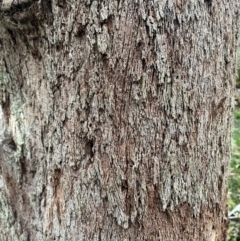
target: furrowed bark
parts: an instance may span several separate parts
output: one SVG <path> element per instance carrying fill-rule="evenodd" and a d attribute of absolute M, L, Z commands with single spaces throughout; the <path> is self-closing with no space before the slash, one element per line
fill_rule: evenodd
<path fill-rule="evenodd" d="M 222 241 L 226 239 L 227 219 L 226 197 L 228 168 L 230 157 L 233 98 L 236 69 L 237 19 L 238 1 L 165 1 L 86 1 L 47 1 L 21 1 L 17 4 L 4 0 L 0 14 L 0 72 L 0 99 L 1 107 L 0 144 L 1 186 L 0 199 L 0 240 L 125 240 L 200 240 Z"/>

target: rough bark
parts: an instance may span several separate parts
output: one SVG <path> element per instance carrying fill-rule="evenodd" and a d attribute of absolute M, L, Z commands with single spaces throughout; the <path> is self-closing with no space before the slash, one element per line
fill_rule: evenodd
<path fill-rule="evenodd" d="M 237 54 L 237 87 L 239 90 L 240 80 L 240 31 L 238 33 L 238 39 Z M 240 25 L 239 24 L 239 28 L 240 30 Z"/>
<path fill-rule="evenodd" d="M 92 1 L 88 0 L 70 1 L 61 0 L 21 1 L 2 0 L 0 16 L 1 49 L 0 128 L 1 157 L 0 202 L 0 240 L 102 240 L 106 241 L 153 240 L 171 241 L 176 240 L 222 241 L 226 239 L 227 217 L 226 199 L 228 166 L 230 157 L 232 101 L 236 70 L 237 22 L 238 0 L 206 1 L 164 0 L 142 1 L 132 0 Z"/>

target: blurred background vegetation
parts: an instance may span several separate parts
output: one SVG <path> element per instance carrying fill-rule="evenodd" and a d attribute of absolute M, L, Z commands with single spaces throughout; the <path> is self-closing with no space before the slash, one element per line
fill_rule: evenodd
<path fill-rule="evenodd" d="M 238 72 L 236 84 L 235 104 L 234 117 L 234 124 L 232 138 L 232 158 L 231 162 L 229 182 L 228 201 L 228 207 L 229 211 L 233 210 L 236 206 L 240 204 L 240 35 L 238 39 L 238 43 L 237 64 L 238 62 L 237 72 Z M 236 221 L 230 220 L 229 226 L 228 237 L 228 241 L 240 241 L 240 212 L 234 214 L 239 218 L 234 219 Z"/>
<path fill-rule="evenodd" d="M 229 181 L 228 204 L 228 207 L 229 211 L 233 210 L 239 203 L 240 205 L 240 106 L 236 106 L 234 113 L 234 124 L 232 140 L 232 156 Z M 229 241 L 240 241 L 240 221 L 230 221 L 229 230 Z"/>

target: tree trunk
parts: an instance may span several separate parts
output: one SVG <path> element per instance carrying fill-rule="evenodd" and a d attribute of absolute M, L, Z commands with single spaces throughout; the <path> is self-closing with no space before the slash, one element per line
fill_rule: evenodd
<path fill-rule="evenodd" d="M 80 1 L 21 0 L 13 4 L 11 0 L 3 0 L 0 15 L 1 72 L 0 107 L 0 162 L 1 168 L 0 191 L 0 240 L 37 240 L 86 241 L 90 240 L 115 241 L 159 240 L 164 241 L 182 240 L 211 241 L 222 241 L 226 239 L 227 221 L 226 201 L 228 168 L 230 155 L 233 96 L 236 70 L 237 22 L 238 0 L 209 1 L 161 0 L 144 1 L 140 0 Z"/>
<path fill-rule="evenodd" d="M 237 81 L 236 85 L 237 83 L 237 87 L 239 90 L 240 85 L 239 81 L 240 83 L 240 31 L 238 31 L 238 38 L 237 53 Z M 239 29 L 240 27 L 240 26 L 238 27 Z"/>

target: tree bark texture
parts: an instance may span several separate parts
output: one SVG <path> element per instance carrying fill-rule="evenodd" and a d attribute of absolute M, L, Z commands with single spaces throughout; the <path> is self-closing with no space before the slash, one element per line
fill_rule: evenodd
<path fill-rule="evenodd" d="M 237 23 L 238 0 L 214 0 L 154 0 L 150 1 L 136 0 L 92 0 L 58 0 L 22 1 L 2 0 L 0 15 L 0 104 L 0 162 L 1 168 L 0 189 L 0 241 L 12 240 L 107 241 L 156 241 L 190 240 L 205 241 L 222 241 L 226 239 L 227 219 L 226 197 L 228 168 L 231 148 L 231 117 L 236 69 Z"/>
<path fill-rule="evenodd" d="M 239 83 L 240 75 L 240 31 L 238 31 L 238 39 L 237 54 L 237 77 Z M 240 23 L 238 28 L 240 29 Z"/>

